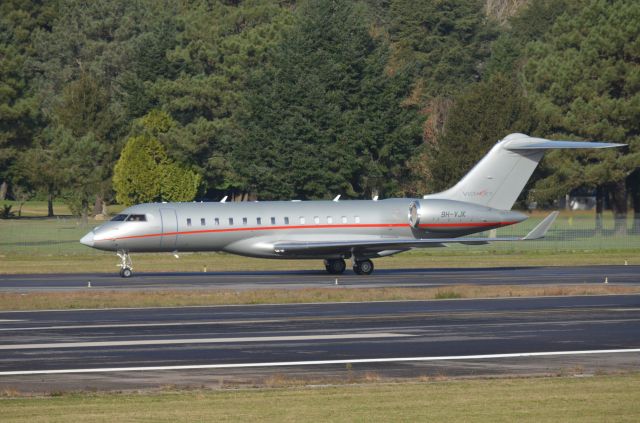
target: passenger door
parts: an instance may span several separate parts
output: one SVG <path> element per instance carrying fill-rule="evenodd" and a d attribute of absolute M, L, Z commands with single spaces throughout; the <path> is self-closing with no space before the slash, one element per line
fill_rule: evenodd
<path fill-rule="evenodd" d="M 160 245 L 163 250 L 168 250 L 172 251 L 175 250 L 177 237 L 178 227 L 177 217 L 175 209 L 160 209 L 160 211 L 162 222 L 162 231 L 163 235 L 161 239 Z"/>

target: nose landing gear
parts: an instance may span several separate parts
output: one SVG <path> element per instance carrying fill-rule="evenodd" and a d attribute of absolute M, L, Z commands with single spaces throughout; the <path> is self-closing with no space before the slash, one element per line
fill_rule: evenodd
<path fill-rule="evenodd" d="M 121 263 L 117 265 L 121 268 L 119 273 L 121 277 L 125 278 L 129 278 L 133 275 L 132 268 L 132 261 L 127 251 L 119 250 L 116 255 L 121 259 Z"/>

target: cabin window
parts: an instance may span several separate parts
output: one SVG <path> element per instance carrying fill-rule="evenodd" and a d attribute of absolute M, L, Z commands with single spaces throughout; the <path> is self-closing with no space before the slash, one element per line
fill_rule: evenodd
<path fill-rule="evenodd" d="M 230 226 L 233 226 L 234 223 L 233 218 L 229 218 L 228 221 Z"/>
<path fill-rule="evenodd" d="M 187 226 L 190 227 L 192 226 L 192 223 L 190 218 L 187 218 Z"/>
<path fill-rule="evenodd" d="M 119 214 L 115 216 L 110 220 L 113 221 L 125 221 L 127 217 L 127 215 L 123 214 Z"/>
<path fill-rule="evenodd" d="M 217 226 L 221 225 L 220 224 L 220 221 L 218 217 L 217 216 L 214 220 L 214 224 Z"/>
<path fill-rule="evenodd" d="M 261 217 L 257 217 L 256 220 L 257 225 L 261 225 L 262 224 L 262 220 Z"/>
<path fill-rule="evenodd" d="M 304 216 L 300 216 L 299 219 L 300 224 L 304 224 L 303 225 L 305 224 L 306 220 Z"/>
<path fill-rule="evenodd" d="M 243 217 L 243 225 L 247 225 L 248 221 L 246 217 Z"/>
<path fill-rule="evenodd" d="M 271 218 L 270 220 L 272 225 L 275 225 L 276 223 L 276 219 L 275 217 L 271 217 Z"/>
<path fill-rule="evenodd" d="M 333 222 L 333 218 L 331 216 L 327 216 L 327 222 L 328 224 L 332 224 Z"/>
<path fill-rule="evenodd" d="M 359 216 L 356 216 L 354 217 L 355 223 L 360 223 L 360 218 Z"/>
<path fill-rule="evenodd" d="M 314 216 L 314 222 L 315 224 L 319 224 L 320 223 L 320 219 L 319 216 Z"/>
<path fill-rule="evenodd" d="M 127 217 L 126 220 L 127 221 L 146 222 L 146 215 L 142 214 L 132 214 Z"/>
<path fill-rule="evenodd" d="M 341 219 L 342 223 L 345 224 L 346 224 L 348 220 L 346 216 L 342 216 Z"/>
<path fill-rule="evenodd" d="M 205 226 L 206 225 L 206 221 L 205 218 L 201 218 L 200 220 L 201 226 Z"/>
<path fill-rule="evenodd" d="M 285 225 L 289 225 L 289 217 L 284 217 L 284 223 Z"/>

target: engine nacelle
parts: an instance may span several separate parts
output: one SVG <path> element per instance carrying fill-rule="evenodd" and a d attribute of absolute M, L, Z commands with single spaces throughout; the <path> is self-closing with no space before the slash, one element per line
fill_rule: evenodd
<path fill-rule="evenodd" d="M 414 229 L 432 232 L 473 232 L 505 226 L 521 222 L 528 217 L 520 212 L 500 210 L 474 204 L 450 200 L 415 200 L 410 203 L 408 211 L 408 222 Z"/>

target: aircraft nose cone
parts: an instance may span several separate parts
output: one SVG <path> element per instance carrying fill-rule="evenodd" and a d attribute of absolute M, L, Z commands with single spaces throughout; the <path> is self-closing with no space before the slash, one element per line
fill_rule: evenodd
<path fill-rule="evenodd" d="M 80 243 L 81 243 L 84 245 L 91 247 L 93 247 L 94 243 L 94 236 L 93 232 L 90 232 L 80 239 Z"/>

